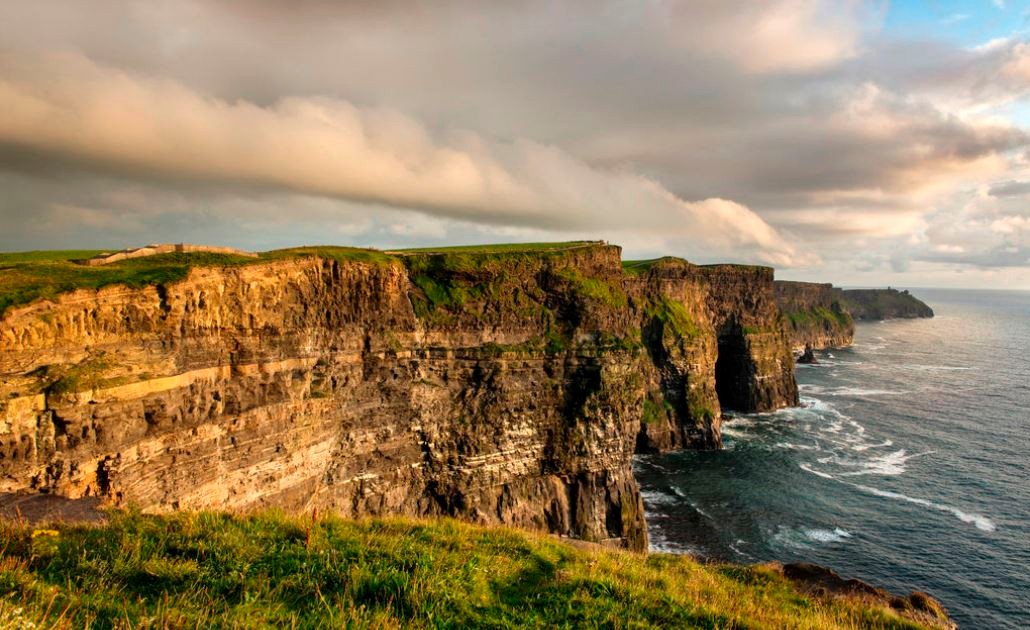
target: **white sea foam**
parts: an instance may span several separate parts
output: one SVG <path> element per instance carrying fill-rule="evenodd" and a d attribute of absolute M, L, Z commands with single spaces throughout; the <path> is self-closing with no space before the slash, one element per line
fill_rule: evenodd
<path fill-rule="evenodd" d="M 755 420 L 746 417 L 736 416 L 730 419 L 729 419 L 722 423 L 722 427 L 739 428 L 755 426 Z"/>
<path fill-rule="evenodd" d="M 691 546 L 680 544 L 670 540 L 660 534 L 660 530 L 653 528 L 649 530 L 649 547 L 652 552 L 682 555 L 696 556 L 700 554 L 699 550 Z"/>
<path fill-rule="evenodd" d="M 906 470 L 905 464 L 908 460 L 934 453 L 934 450 L 910 455 L 903 449 L 865 460 L 853 460 L 836 456 L 819 461 L 823 463 L 831 462 L 845 469 L 854 468 L 858 469 L 839 473 L 840 476 L 854 476 L 871 475 L 894 476 L 903 474 Z"/>
<path fill-rule="evenodd" d="M 831 479 L 835 479 L 832 475 L 813 469 L 808 463 L 799 464 L 799 467 L 807 472 L 811 473 L 824 478 Z"/>
<path fill-rule="evenodd" d="M 713 521 L 716 520 L 710 514 L 706 512 L 694 502 L 687 502 L 697 513 L 706 518 Z"/>
<path fill-rule="evenodd" d="M 809 464 L 803 463 L 798 466 L 807 472 L 811 473 L 823 478 L 834 480 L 853 487 L 873 495 L 907 502 L 945 512 L 950 513 L 963 522 L 970 523 L 982 531 L 992 532 L 996 530 L 996 525 L 987 517 L 979 514 L 968 512 L 952 506 L 938 503 L 925 499 L 910 496 L 895 492 L 880 489 L 865 485 L 842 480 L 831 474 L 812 468 Z"/>
<path fill-rule="evenodd" d="M 861 397 L 884 396 L 904 395 L 912 393 L 908 390 L 892 390 L 846 386 L 830 387 L 809 386 L 802 390 L 813 394 L 833 396 L 834 397 Z"/>
<path fill-rule="evenodd" d="M 773 445 L 777 448 L 780 448 L 790 450 L 802 450 L 811 451 L 820 450 L 820 446 L 812 445 L 796 444 L 789 442 L 778 442 Z"/>
<path fill-rule="evenodd" d="M 893 440 L 888 439 L 883 442 L 878 444 L 857 444 L 850 447 L 853 451 L 863 452 L 871 448 L 877 448 L 888 447 L 893 445 Z"/>
<path fill-rule="evenodd" d="M 747 430 L 756 425 L 755 419 L 737 416 L 723 422 L 721 428 L 723 435 L 742 441 L 747 441 L 756 437 Z"/>
<path fill-rule="evenodd" d="M 678 503 L 677 498 L 661 491 L 646 491 L 642 490 L 641 495 L 646 505 L 672 505 Z"/>
<path fill-rule="evenodd" d="M 820 542 L 839 542 L 852 536 L 849 532 L 840 528 L 834 528 L 833 530 L 823 529 L 816 529 L 802 528 L 801 532 L 810 539 Z"/>
<path fill-rule="evenodd" d="M 991 532 L 996 530 L 996 525 L 988 518 L 978 514 L 966 512 L 956 507 L 937 503 L 929 500 L 908 496 L 903 494 L 879 489 L 859 484 L 842 482 L 874 495 L 903 501 L 953 514 L 961 521 L 975 525 L 979 530 Z"/>
<path fill-rule="evenodd" d="M 899 366 L 899 367 L 912 370 L 931 371 L 964 371 L 977 369 L 972 367 L 960 366 L 933 365 L 917 364 L 907 364 Z"/>

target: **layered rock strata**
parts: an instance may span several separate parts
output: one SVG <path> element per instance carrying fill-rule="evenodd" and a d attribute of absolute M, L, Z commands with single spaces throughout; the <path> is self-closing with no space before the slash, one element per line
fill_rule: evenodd
<path fill-rule="evenodd" d="M 824 349 L 851 346 L 854 336 L 854 321 L 838 292 L 831 284 L 787 281 L 774 281 L 776 301 L 784 316 L 790 341 L 795 353 L 800 355 L 808 349 Z"/>
<path fill-rule="evenodd" d="M 56 299 L 11 309 L 0 320 L 0 491 L 91 498 L 150 510 L 279 507 L 291 510 L 330 509 L 346 515 L 451 515 L 489 523 L 504 523 L 638 549 L 647 548 L 642 503 L 630 466 L 634 451 L 719 447 L 721 410 L 761 411 L 798 403 L 792 357 L 775 299 L 771 268 L 698 265 L 663 259 L 632 275 L 623 274 L 618 247 L 597 245 L 550 253 L 399 255 L 384 263 L 310 256 L 226 267 L 192 269 L 184 281 L 136 289 L 119 286 L 65 293 Z"/>

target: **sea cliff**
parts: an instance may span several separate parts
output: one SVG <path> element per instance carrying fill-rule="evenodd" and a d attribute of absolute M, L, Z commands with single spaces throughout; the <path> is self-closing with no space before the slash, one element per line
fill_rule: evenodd
<path fill-rule="evenodd" d="M 672 258 L 623 266 L 618 247 L 596 242 L 561 246 L 383 253 L 335 248 L 298 250 L 230 260 L 179 253 L 96 266 L 88 277 L 63 259 L 47 261 L 46 273 L 74 279 L 64 286 L 26 284 L 0 302 L 8 305 L 0 322 L 0 492 L 100 498 L 103 502 L 157 512 L 181 509 L 328 509 L 343 515 L 454 516 L 481 523 L 509 524 L 634 549 L 647 548 L 643 508 L 630 460 L 637 451 L 720 447 L 722 409 L 766 411 L 798 403 L 791 351 L 769 268 L 726 265 L 705 267 Z M 34 279 L 35 267 L 11 265 L 19 277 Z"/>
<path fill-rule="evenodd" d="M 854 331 L 854 322 L 851 314 L 843 302 L 838 292 L 831 284 L 787 281 L 775 281 L 776 302 L 784 315 L 791 344 L 797 354 L 809 349 L 823 349 L 849 346 L 853 343 Z"/>
<path fill-rule="evenodd" d="M 929 306 L 914 296 L 907 290 L 900 291 L 892 288 L 885 289 L 835 289 L 836 297 L 844 303 L 855 319 L 862 320 L 908 319 L 915 318 L 934 318 L 934 312 Z"/>

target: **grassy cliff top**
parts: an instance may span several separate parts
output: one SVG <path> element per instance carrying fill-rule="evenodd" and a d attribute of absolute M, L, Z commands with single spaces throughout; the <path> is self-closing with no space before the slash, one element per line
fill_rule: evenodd
<path fill-rule="evenodd" d="M 804 594 L 773 567 L 700 564 L 686 557 L 657 554 L 649 556 L 570 545 L 549 537 L 500 528 L 484 528 L 447 520 L 424 522 L 398 519 L 351 521 L 334 518 L 292 518 L 273 513 L 245 517 L 211 513 L 150 516 L 114 512 L 106 525 L 38 527 L 0 524 L 0 618 L 15 627 L 484 627 L 873 628 L 924 628 L 876 601 Z"/>
<path fill-rule="evenodd" d="M 410 254 L 462 254 L 525 253 L 541 253 L 563 251 L 580 248 L 606 245 L 603 241 L 569 241 L 567 242 L 510 243 L 487 244 L 398 249 L 387 250 L 386 253 L 403 255 Z"/>
<path fill-rule="evenodd" d="M 347 261 L 358 261 L 375 264 L 405 264 L 416 274 L 431 268 L 445 268 L 458 271 L 475 271 L 507 265 L 514 260 L 536 257 L 553 257 L 589 248 L 612 247 L 601 241 L 571 241 L 549 243 L 509 243 L 392 250 L 383 251 L 363 248 L 324 246 L 299 247 L 259 253 L 257 258 L 230 254 L 208 253 L 168 253 L 128 259 L 99 266 L 88 266 L 77 262 L 102 254 L 102 250 L 37 251 L 14 253 L 0 253 L 0 318 L 9 308 L 30 303 L 38 299 L 53 299 L 62 293 L 79 289 L 95 289 L 120 284 L 135 288 L 184 280 L 193 267 L 227 267 L 259 264 L 272 261 L 311 256 Z M 669 261 L 688 262 L 682 259 L 667 256 L 650 260 L 623 262 L 623 271 L 628 275 L 644 274 L 657 263 Z M 701 268 L 753 268 L 745 265 L 720 265 Z"/>
<path fill-rule="evenodd" d="M 326 246 L 297 247 L 260 253 L 257 258 L 226 254 L 204 253 L 169 253 L 129 259 L 99 266 L 87 266 L 78 262 L 102 254 L 101 250 L 34 251 L 15 253 L 0 253 L 0 317 L 8 308 L 27 304 L 41 298 L 52 299 L 62 293 L 78 289 L 98 289 L 105 286 L 120 284 L 135 288 L 178 281 L 185 278 L 191 268 L 239 266 L 310 256 L 349 261 L 358 261 L 379 264 L 395 264 L 408 257 L 423 257 L 439 255 L 480 259 L 518 255 L 550 255 L 604 244 L 597 241 L 574 241 L 558 243 L 516 243 L 382 251 L 362 248 Z"/>
<path fill-rule="evenodd" d="M 52 299 L 61 293 L 78 289 L 97 289 L 108 285 L 122 284 L 134 288 L 177 281 L 185 278 L 193 267 L 241 266 L 308 256 L 383 264 L 394 264 L 396 259 L 376 250 L 356 248 L 323 246 L 319 247 L 302 247 L 270 251 L 259 254 L 258 258 L 233 255 L 205 253 L 169 253 L 125 260 L 100 266 L 87 266 L 76 262 L 104 253 L 100 250 L 35 251 L 16 253 L 0 253 L 0 317 L 8 308 L 29 303 L 41 298 Z"/>

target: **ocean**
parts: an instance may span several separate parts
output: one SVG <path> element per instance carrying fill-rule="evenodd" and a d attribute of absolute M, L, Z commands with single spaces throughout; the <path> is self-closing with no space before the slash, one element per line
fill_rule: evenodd
<path fill-rule="evenodd" d="M 637 457 L 634 466 L 645 500 L 653 549 L 733 562 L 808 561 L 829 566 L 846 577 L 855 577 L 901 594 L 922 589 L 942 601 L 959 625 L 968 628 L 1030 628 L 1030 292 L 912 289 L 937 312 L 933 319 L 859 323 L 852 348 L 817 352 L 817 365 L 797 367 L 803 407 L 765 414 L 735 415 L 724 424 L 724 451 L 686 452 Z"/>

